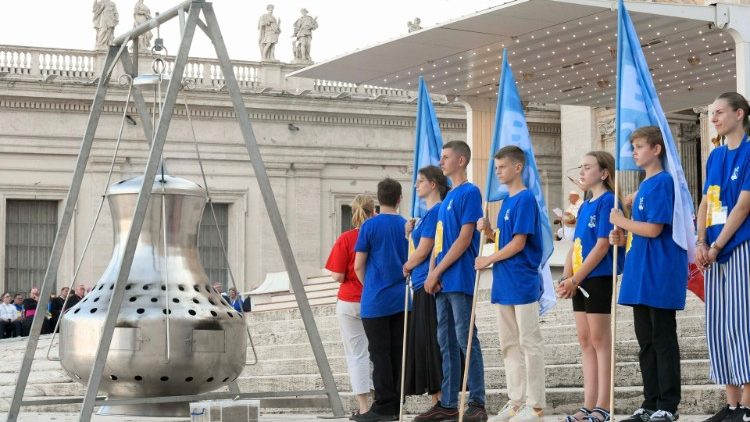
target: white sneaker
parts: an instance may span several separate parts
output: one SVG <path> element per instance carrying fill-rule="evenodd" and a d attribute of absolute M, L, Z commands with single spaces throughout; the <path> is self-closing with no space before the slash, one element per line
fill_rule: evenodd
<path fill-rule="evenodd" d="M 544 414 L 543 410 L 537 411 L 530 407 L 524 406 L 518 413 L 517 415 L 511 418 L 509 422 L 544 422 Z"/>
<path fill-rule="evenodd" d="M 495 417 L 489 418 L 488 422 L 508 422 L 514 417 L 520 413 L 524 407 L 523 405 L 520 405 L 516 408 L 509 400 Z"/>

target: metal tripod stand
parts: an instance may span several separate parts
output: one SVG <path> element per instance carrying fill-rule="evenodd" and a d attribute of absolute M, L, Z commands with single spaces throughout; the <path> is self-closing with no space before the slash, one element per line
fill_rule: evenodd
<path fill-rule="evenodd" d="M 303 284 L 261 155 L 219 27 L 212 4 L 203 0 L 187 0 L 113 40 L 105 60 L 81 145 L 67 198 L 40 293 L 38 309 L 46 309 L 57 273 L 97 128 L 102 111 L 111 75 L 116 63 L 120 61 L 128 74 L 135 78 L 138 69 L 127 51 L 127 44 L 132 40 L 136 61 L 138 37 L 165 22 L 179 16 L 183 31 L 173 70 L 173 76 L 168 85 L 160 116 L 153 137 L 150 117 L 142 93 L 134 92 L 134 99 L 147 138 L 153 140 L 126 245 L 122 252 L 122 262 L 118 275 L 80 413 L 80 421 L 90 421 L 95 405 L 103 403 L 96 396 L 107 358 L 138 240 L 140 235 L 173 112 L 182 82 L 181 77 L 185 68 L 196 27 L 200 28 L 213 43 L 253 169 L 301 314 L 324 385 L 325 391 L 300 393 L 325 393 L 328 397 L 334 416 L 344 416 L 344 411 L 304 288 Z M 45 313 L 37 313 L 33 320 L 23 361 L 18 376 L 7 420 L 13 422 L 17 420 L 40 335 Z M 213 393 L 194 397 L 162 398 L 166 401 L 200 400 L 204 397 L 217 398 L 222 394 Z M 238 389 L 236 385 L 230 387 L 232 397 L 237 396 Z M 131 399 L 130 402 L 151 401 L 155 399 Z"/>

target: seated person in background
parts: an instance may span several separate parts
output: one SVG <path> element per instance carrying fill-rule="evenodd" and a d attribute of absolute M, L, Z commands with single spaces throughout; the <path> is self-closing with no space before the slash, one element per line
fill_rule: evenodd
<path fill-rule="evenodd" d="M 35 316 L 39 297 L 39 289 L 35 287 L 31 289 L 28 298 L 24 299 L 22 303 L 23 307 L 23 329 L 22 336 L 28 336 L 34 316 Z"/>
<path fill-rule="evenodd" d="M 243 312 L 243 302 L 242 297 L 238 295 L 237 290 L 231 287 L 228 291 L 229 295 L 227 301 L 235 310 L 239 312 Z"/>
<path fill-rule="evenodd" d="M 21 326 L 21 320 L 17 314 L 17 309 L 11 302 L 12 298 L 10 294 L 7 292 L 2 295 L 2 303 L 0 303 L 0 338 L 7 338 L 20 336 L 22 327 Z"/>

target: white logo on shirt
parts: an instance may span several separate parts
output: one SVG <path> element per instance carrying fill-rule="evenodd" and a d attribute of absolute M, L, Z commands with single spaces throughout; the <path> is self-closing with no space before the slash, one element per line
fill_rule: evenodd
<path fill-rule="evenodd" d="M 641 197 L 639 202 L 638 209 L 642 211 L 644 208 L 644 199 L 645 198 Z"/>
<path fill-rule="evenodd" d="M 596 226 L 596 217 L 597 216 L 594 215 L 590 216 L 590 220 L 588 224 L 588 227 L 591 228 L 595 228 Z"/>
<path fill-rule="evenodd" d="M 447 210 L 451 210 L 452 206 L 452 204 L 453 200 L 451 200 L 448 205 L 447 208 Z"/>
<path fill-rule="evenodd" d="M 509 221 L 510 217 L 509 219 L 509 214 L 510 210 L 506 210 L 506 212 L 504 218 L 505 221 Z"/>
<path fill-rule="evenodd" d="M 733 181 L 738 179 L 738 175 L 740 167 L 738 165 L 733 171 L 731 178 L 732 182 Z"/>

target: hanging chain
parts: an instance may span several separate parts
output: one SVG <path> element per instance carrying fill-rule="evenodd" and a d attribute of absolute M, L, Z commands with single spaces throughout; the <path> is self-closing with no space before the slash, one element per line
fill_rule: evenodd
<path fill-rule="evenodd" d="M 110 185 L 114 168 L 118 154 L 127 114 L 133 87 L 133 79 L 131 75 L 124 74 L 120 77 L 128 80 L 129 89 L 124 107 L 120 126 L 118 131 L 116 143 L 103 193 L 102 193 L 94 221 L 88 235 L 83 251 L 75 269 L 74 274 L 68 287 L 68 294 L 64 300 L 60 316 L 56 322 L 52 337 L 47 351 L 46 358 L 51 361 L 60 361 L 59 357 L 54 358 L 50 356 L 51 350 L 66 308 L 67 303 L 71 293 L 74 294 L 72 289 L 77 279 L 84 259 L 87 253 L 89 247 L 106 199 L 106 194 Z"/>

